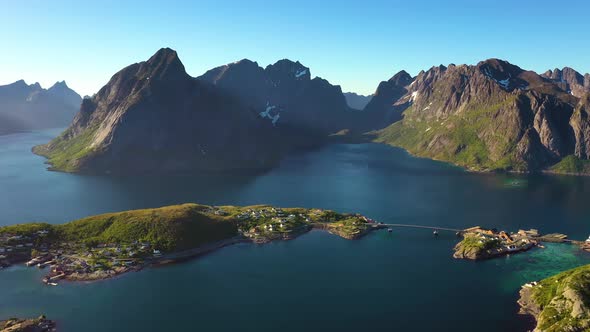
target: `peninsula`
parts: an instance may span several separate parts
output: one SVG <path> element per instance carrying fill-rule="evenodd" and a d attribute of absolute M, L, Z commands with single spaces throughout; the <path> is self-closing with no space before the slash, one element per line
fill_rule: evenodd
<path fill-rule="evenodd" d="M 551 331 L 588 331 L 590 327 L 590 296 L 589 292 L 590 286 L 590 265 L 586 265 L 561 273 L 538 282 L 525 283 L 520 292 L 520 298 L 518 302 L 521 308 L 520 314 L 532 315 L 537 322 L 534 332 Z"/>
<path fill-rule="evenodd" d="M 280 208 L 264 205 L 243 207 L 227 206 L 220 207 L 194 204 L 184 204 L 153 209 L 136 210 L 93 216 L 63 224 L 31 223 L 4 227 L 0 228 L 0 267 L 26 262 L 26 266 L 48 267 L 49 271 L 43 280 L 46 284 L 55 285 L 59 279 L 84 281 L 105 279 L 131 271 L 137 271 L 148 265 L 169 263 L 195 257 L 228 245 L 241 242 L 265 243 L 276 240 L 289 240 L 314 228 L 322 229 L 347 239 L 359 238 L 371 230 L 382 227 L 369 218 L 356 214 L 343 214 L 328 210 L 296 208 Z"/>

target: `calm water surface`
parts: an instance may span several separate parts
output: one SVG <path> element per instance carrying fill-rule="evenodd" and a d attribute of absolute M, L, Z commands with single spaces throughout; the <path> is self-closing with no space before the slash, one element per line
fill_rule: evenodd
<path fill-rule="evenodd" d="M 0 318 L 46 314 L 60 322 L 61 331 L 146 331 L 247 330 L 268 331 L 332 330 L 425 331 L 442 330 L 465 331 L 525 331 L 531 321 L 517 315 L 516 299 L 520 285 L 590 261 L 590 257 L 571 246 L 553 245 L 516 256 L 477 263 L 453 260 L 451 250 L 456 241 L 454 234 L 443 234 L 436 240 L 429 231 L 399 229 L 392 234 L 376 232 L 358 241 L 347 241 L 323 232 L 314 231 L 295 240 L 261 246 L 240 244 L 187 263 L 130 274 L 114 280 L 92 283 L 64 283 L 57 287 L 45 287 L 40 282 L 42 271 L 17 266 L 0 272 Z M 205 176 L 115 177 L 83 176 L 46 171 L 43 158 L 30 154 L 30 148 L 55 136 L 57 131 L 0 136 L 0 225 L 31 221 L 63 222 L 97 213 L 189 202 L 238 205 L 268 203 L 273 205 L 328 208 L 341 211 L 358 212 L 385 222 L 461 227 L 477 225 L 513 230 L 532 227 L 544 232 L 563 232 L 577 239 L 585 239 L 590 233 L 589 179 L 570 177 L 475 175 L 441 163 L 411 157 L 401 150 L 379 145 L 336 145 L 285 160 L 279 168 L 259 176 Z"/>

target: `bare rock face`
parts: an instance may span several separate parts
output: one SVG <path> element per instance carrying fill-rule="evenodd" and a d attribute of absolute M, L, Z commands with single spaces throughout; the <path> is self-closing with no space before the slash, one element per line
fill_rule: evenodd
<path fill-rule="evenodd" d="M 207 83 L 194 79 L 187 74 L 175 51 L 168 49 L 161 49 L 147 61 L 131 65 L 118 72 L 94 97 L 84 100 L 80 110 L 73 123 L 63 134 L 46 145 L 35 148 L 35 152 L 47 156 L 53 167 L 58 170 L 94 173 L 166 172 L 187 172 L 207 170 L 252 169 L 265 168 L 277 161 L 277 157 L 269 125 L 261 121 L 257 113 Z"/>
<path fill-rule="evenodd" d="M 579 98 L 584 97 L 582 96 L 590 91 L 590 81 L 588 78 L 590 77 L 589 73 L 584 76 L 578 72 L 573 69 L 565 66 L 562 70 L 556 68 L 556 69 L 545 72 L 542 76 L 551 80 L 557 84 L 561 89 Z"/>
<path fill-rule="evenodd" d="M 590 125 L 589 121 L 590 105 L 590 93 L 587 93 L 580 101 L 570 119 L 570 125 L 575 136 L 575 155 L 581 159 L 590 159 Z"/>
<path fill-rule="evenodd" d="M 386 103 L 404 107 L 402 120 L 391 125 L 379 133 L 378 141 L 403 147 L 417 155 L 452 162 L 470 169 L 482 171 L 497 170 L 536 171 L 545 169 L 558 162 L 564 157 L 574 154 L 581 158 L 587 158 L 586 145 L 586 133 L 587 119 L 585 106 L 579 104 L 581 100 L 565 88 L 584 82 L 579 75 L 569 69 L 541 76 L 499 59 L 489 59 L 474 66 L 460 65 L 438 66 L 419 74 L 406 89 L 405 94 L 397 99 L 391 99 Z M 556 82 L 557 77 L 564 80 L 568 85 Z"/>
<path fill-rule="evenodd" d="M 409 85 L 412 84 L 412 78 L 407 72 L 402 70 L 386 81 L 381 82 L 378 87 L 371 100 L 363 110 L 363 114 L 364 118 L 362 122 L 364 130 L 381 129 L 401 119 L 401 113 L 405 105 L 396 105 L 396 103 L 401 97 L 407 93 Z"/>
<path fill-rule="evenodd" d="M 285 59 L 279 61 L 263 69 L 255 62 L 245 59 L 240 61 L 212 69 L 197 79 L 213 84 L 236 98 L 257 112 L 261 118 L 270 123 L 285 136 L 290 131 L 296 131 L 301 138 L 305 133 L 313 135 L 325 135 L 349 128 L 354 123 L 353 118 L 356 112 L 349 108 L 340 87 L 331 84 L 327 81 L 318 77 L 312 79 L 310 69 L 300 63 Z"/>

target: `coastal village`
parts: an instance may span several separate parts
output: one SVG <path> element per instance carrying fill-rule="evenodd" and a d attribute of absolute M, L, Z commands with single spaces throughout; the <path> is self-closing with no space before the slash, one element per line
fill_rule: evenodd
<path fill-rule="evenodd" d="M 24 262 L 27 267 L 47 268 L 48 272 L 43 281 L 50 285 L 56 285 L 57 280 L 65 278 L 71 280 L 87 280 L 102 279 L 125 272 L 139 269 L 145 260 L 161 256 L 160 251 L 151 248 L 150 242 L 134 242 L 126 245 L 113 243 L 105 244 L 99 244 L 95 247 L 91 248 L 75 243 L 56 243 L 48 239 L 50 231 L 43 230 L 27 235 L 5 234 L 0 236 L 0 267 L 4 268 L 11 265 Z"/>
<path fill-rule="evenodd" d="M 281 208 L 269 206 L 236 207 L 230 206 L 224 207 L 193 205 L 197 215 L 212 221 L 229 223 L 234 230 L 218 240 L 204 241 L 201 245 L 177 250 L 171 249 L 165 250 L 157 243 L 151 242 L 144 237 L 135 235 L 128 237 L 129 241 L 67 241 L 57 235 L 54 226 L 46 224 L 35 224 L 27 228 L 10 231 L 0 228 L 0 268 L 23 263 L 28 266 L 47 270 L 43 281 L 48 285 L 56 286 L 60 280 L 85 281 L 107 279 L 127 272 L 138 271 L 149 265 L 170 263 L 194 257 L 239 242 L 251 242 L 261 244 L 279 240 L 290 240 L 313 229 L 321 229 L 347 239 L 357 239 L 371 231 L 387 228 L 390 233 L 395 226 L 422 227 L 427 226 L 384 224 L 358 214 L 341 214 L 330 210 L 295 208 Z M 481 260 L 526 251 L 534 247 L 543 247 L 542 242 L 569 242 L 580 245 L 582 249 L 590 248 L 588 243 L 567 240 L 565 235 L 561 234 L 540 235 L 537 230 L 520 230 L 514 233 L 478 227 L 473 227 L 456 232 L 463 239 L 455 246 L 453 257 L 460 259 Z M 436 229 L 434 235 L 439 236 Z M 130 234 L 140 234 L 134 231 Z"/>
<path fill-rule="evenodd" d="M 167 263 L 196 256 L 229 244 L 247 241 L 261 244 L 277 240 L 287 240 L 292 239 L 314 228 L 323 229 L 348 239 L 357 238 L 379 227 L 372 219 L 356 214 L 339 214 L 332 211 L 317 209 L 302 209 L 298 208 L 286 209 L 264 206 L 257 206 L 244 208 L 211 206 L 200 211 L 203 215 L 229 220 L 237 226 L 237 235 L 228 240 L 180 252 L 172 251 L 166 252 L 153 243 L 139 239 L 126 243 L 114 243 L 109 242 L 92 244 L 70 241 L 57 241 L 53 235 L 51 229 L 13 233 L 4 232 L 0 234 L 0 269 L 15 264 L 23 263 L 27 266 L 48 270 L 42 282 L 56 287 L 59 280 L 86 281 L 105 279 L 132 271 L 138 271 L 150 264 Z"/>
<path fill-rule="evenodd" d="M 471 259 L 475 260 L 482 259 L 486 259 L 513 253 L 525 251 L 530 249 L 537 245 L 539 236 L 538 231 L 533 229 L 528 231 L 520 230 L 515 233 L 508 233 L 503 231 L 484 229 L 478 226 L 464 230 L 461 234 L 464 239 L 456 245 L 453 257 L 460 259 Z"/>
<path fill-rule="evenodd" d="M 590 239 L 583 241 L 569 240 L 565 234 L 550 234 L 542 235 L 535 229 L 510 232 L 494 229 L 487 229 L 477 226 L 462 230 L 417 225 L 385 224 L 358 214 L 343 214 L 328 210 L 263 206 L 240 207 L 228 206 L 223 207 L 190 204 L 156 209 L 129 211 L 90 217 L 72 222 L 74 228 L 68 231 L 75 233 L 76 227 L 96 227 L 125 226 L 125 241 L 98 241 L 113 238 L 96 236 L 84 239 L 64 235 L 68 230 L 69 225 L 29 224 L 10 226 L 0 228 L 0 269 L 23 263 L 26 267 L 44 269 L 46 273 L 42 280 L 47 286 L 57 286 L 60 281 L 89 281 L 106 279 L 132 271 L 138 271 L 148 266 L 178 262 L 204 254 L 235 243 L 246 242 L 261 244 L 273 241 L 290 240 L 313 229 L 324 230 L 346 239 L 357 239 L 375 230 L 385 229 L 390 234 L 403 227 L 433 230 L 434 237 L 439 237 L 439 231 L 455 232 L 461 239 L 454 249 L 453 257 L 458 259 L 479 260 L 488 259 L 525 252 L 533 248 L 544 248 L 543 242 L 565 242 L 579 246 L 581 250 L 590 251 Z M 199 245 L 177 249 L 169 246 L 165 251 L 160 238 L 149 242 L 149 233 L 145 233 L 145 225 L 137 222 L 148 222 L 150 228 L 169 221 L 173 224 L 164 224 L 164 230 L 179 222 L 194 226 L 199 223 L 208 227 L 229 227 L 230 232 L 214 235 L 208 233 Z M 538 316 L 541 294 L 553 284 L 551 280 L 527 283 L 522 287 L 520 303 L 523 313 L 531 313 L 543 323 L 543 316 Z M 0 332 L 34 331 L 47 332 L 56 330 L 56 323 L 41 316 L 36 319 L 21 319 L 13 318 L 0 322 Z M 176 233 L 178 237 L 204 236 L 200 231 L 194 233 Z M 220 229 L 206 228 L 207 232 L 216 232 Z M 169 213 L 165 219 L 157 219 L 165 213 Z"/>

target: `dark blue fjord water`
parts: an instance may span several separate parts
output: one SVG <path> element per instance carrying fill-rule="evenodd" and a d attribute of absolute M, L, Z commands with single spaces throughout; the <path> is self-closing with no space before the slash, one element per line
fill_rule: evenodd
<path fill-rule="evenodd" d="M 187 263 L 147 270 L 107 281 L 92 283 L 63 283 L 56 287 L 45 287 L 39 281 L 43 272 L 18 266 L 0 272 L 0 318 L 46 314 L 59 322 L 61 331 L 228 331 L 245 330 L 268 331 L 364 330 L 381 331 L 526 331 L 531 321 L 518 315 L 516 301 L 520 285 L 590 261 L 590 256 L 568 245 L 555 245 L 506 258 L 477 263 L 452 260 L 451 249 L 457 240 L 453 234 L 442 234 L 436 240 L 429 231 L 396 229 L 394 233 L 376 232 L 358 241 L 347 241 L 323 232 L 314 231 L 295 240 L 259 246 L 241 243 Z M 278 168 L 260 176 L 98 177 L 46 172 L 43 158 L 30 154 L 30 148 L 55 136 L 57 131 L 0 136 L 0 225 L 31 221 L 64 222 L 91 214 L 188 202 L 241 205 L 267 203 L 282 206 L 315 207 L 362 213 L 381 221 L 455 227 L 479 225 L 510 230 L 535 227 L 542 232 L 563 232 L 577 239 L 585 239 L 590 233 L 590 179 L 570 177 L 483 175 L 469 174 L 445 164 L 411 157 L 401 150 L 379 145 L 333 145 L 317 151 L 290 157 Z"/>

